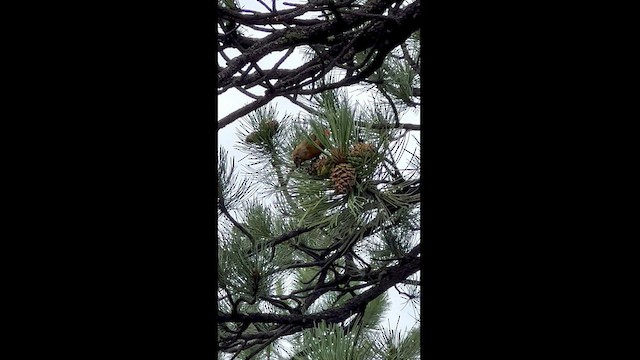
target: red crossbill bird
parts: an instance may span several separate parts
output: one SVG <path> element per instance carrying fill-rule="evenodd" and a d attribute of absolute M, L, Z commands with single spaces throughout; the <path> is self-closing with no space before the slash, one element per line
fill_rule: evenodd
<path fill-rule="evenodd" d="M 313 159 L 319 156 L 324 148 L 319 139 L 316 138 L 315 134 L 310 135 L 310 139 L 313 140 L 313 143 L 309 143 L 305 138 L 302 142 L 296 146 L 292 154 L 292 158 L 294 162 L 296 167 L 300 167 L 301 164 L 305 161 Z M 324 132 L 327 136 L 330 134 L 329 130 L 325 128 Z M 314 142 L 316 146 L 313 145 Z"/>

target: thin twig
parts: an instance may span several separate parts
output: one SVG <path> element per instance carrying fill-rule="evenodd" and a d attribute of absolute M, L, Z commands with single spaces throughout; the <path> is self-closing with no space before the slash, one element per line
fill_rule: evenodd
<path fill-rule="evenodd" d="M 269 8 L 269 6 L 265 4 L 262 0 L 256 0 L 265 7 L 268 11 L 273 13 L 274 11 L 274 9 Z"/>
<path fill-rule="evenodd" d="M 384 88 L 382 84 L 378 84 L 380 85 L 377 85 L 378 89 L 382 94 L 388 101 L 393 111 L 394 115 L 396 128 L 400 126 L 400 120 L 398 112 L 393 100 L 392 99 L 389 95 Z"/>
<path fill-rule="evenodd" d="M 223 202 L 221 198 L 218 204 L 218 206 L 220 209 L 233 224 L 244 234 L 249 238 L 252 242 L 255 241 L 252 235 L 239 223 L 232 217 L 224 204 L 224 200 Z"/>
<path fill-rule="evenodd" d="M 401 46 L 402 51 L 405 59 L 409 64 L 414 71 L 419 75 L 420 75 L 420 70 L 417 65 L 410 56 L 409 52 L 408 51 L 406 43 L 402 43 Z"/>
<path fill-rule="evenodd" d="M 313 230 L 316 226 L 312 227 L 303 227 L 293 230 L 292 230 L 277 237 L 268 241 L 263 245 L 258 245 L 257 252 L 267 247 L 275 246 L 281 243 L 291 239 L 299 235 Z M 255 252 L 249 252 L 246 256 L 250 256 L 255 254 Z"/>

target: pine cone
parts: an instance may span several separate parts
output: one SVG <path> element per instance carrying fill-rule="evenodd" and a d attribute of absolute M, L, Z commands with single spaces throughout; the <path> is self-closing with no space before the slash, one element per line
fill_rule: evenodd
<path fill-rule="evenodd" d="M 258 135 L 256 132 L 251 132 L 253 133 L 248 134 L 245 140 L 248 143 L 257 143 L 259 142 Z"/>
<path fill-rule="evenodd" d="M 335 166 L 335 167 L 331 173 L 331 180 L 335 190 L 339 194 L 343 194 L 347 192 L 355 185 L 356 179 L 356 175 L 355 170 L 353 166 L 347 163 L 343 163 Z"/>
<path fill-rule="evenodd" d="M 309 175 L 316 175 L 319 167 L 320 158 L 318 158 L 313 160 L 308 168 L 308 171 Z"/>
<path fill-rule="evenodd" d="M 270 120 L 265 123 L 265 127 L 267 128 L 270 135 L 272 136 L 277 132 L 279 125 L 279 123 L 275 120 Z"/>
<path fill-rule="evenodd" d="M 365 157 L 373 155 L 375 152 L 374 146 L 368 143 L 361 142 L 353 145 L 351 151 L 350 150 L 350 155 L 356 157 Z"/>
<path fill-rule="evenodd" d="M 324 158 L 319 164 L 317 174 L 321 177 L 328 177 L 332 171 L 333 169 L 333 165 L 334 165 L 328 158 Z"/>
<path fill-rule="evenodd" d="M 345 155 L 340 149 L 336 148 L 332 148 L 330 151 L 330 152 L 332 155 L 332 160 L 337 164 L 346 163 L 347 161 L 347 159 Z"/>
<path fill-rule="evenodd" d="M 313 175 L 316 175 L 321 177 L 325 177 L 329 176 L 330 173 L 331 175 L 331 170 L 333 170 L 333 163 L 327 158 L 323 156 L 314 162 L 312 166 L 314 170 Z"/>
<path fill-rule="evenodd" d="M 322 156 L 312 162 L 308 170 L 310 175 L 316 176 L 325 177 L 329 175 L 331 171 L 331 164 L 329 159 L 324 156 Z"/>

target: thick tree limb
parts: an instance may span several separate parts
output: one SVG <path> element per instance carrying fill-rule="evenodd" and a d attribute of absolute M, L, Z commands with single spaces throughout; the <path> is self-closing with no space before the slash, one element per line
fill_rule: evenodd
<path fill-rule="evenodd" d="M 319 321 L 325 321 L 330 323 L 339 322 L 344 320 L 351 316 L 351 312 L 360 306 L 371 301 L 396 284 L 403 281 L 411 275 L 420 270 L 420 257 L 414 255 L 414 253 L 419 253 L 419 245 L 416 250 L 412 251 L 404 260 L 401 264 L 385 269 L 385 271 L 381 271 L 380 282 L 372 288 L 351 299 L 338 308 L 334 308 L 313 314 L 290 314 L 286 315 L 262 313 L 250 313 L 244 314 L 240 313 L 232 314 L 218 313 L 218 322 L 244 322 L 244 321 L 263 323 L 289 324 L 304 325 Z"/>
<path fill-rule="evenodd" d="M 385 10 L 390 10 L 396 0 L 370 0 L 356 11 L 348 7 L 353 5 L 346 1 L 335 5 L 333 1 L 322 0 L 284 10 L 262 14 L 247 15 L 238 10 L 219 7 L 222 19 L 241 26 L 282 24 L 288 27 L 277 30 L 261 39 L 252 39 L 239 35 L 237 30 L 229 30 L 220 36 L 220 40 L 228 47 L 234 42 L 240 47 L 241 54 L 232 59 L 226 60 L 226 66 L 219 67 L 218 84 L 220 94 L 232 87 L 247 89 L 258 85 L 267 89 L 265 95 L 218 121 L 218 130 L 239 118 L 266 104 L 274 98 L 280 96 L 314 95 L 327 90 L 352 85 L 365 80 L 379 68 L 390 51 L 401 44 L 420 27 L 420 1 L 417 0 L 402 9 L 395 11 L 393 16 L 382 15 Z M 250 73 L 240 70 L 247 65 L 256 64 L 264 57 L 274 52 L 285 50 L 290 51 L 300 46 L 312 46 L 320 51 L 319 55 L 296 69 L 278 69 L 281 62 L 271 69 Z M 307 87 L 336 67 L 348 69 L 348 76 L 337 82 L 313 88 Z M 294 21 L 296 17 L 311 11 L 332 10 L 341 16 L 323 21 L 301 21 Z M 356 54 L 367 50 L 369 59 L 355 66 L 351 65 Z M 272 89 L 270 81 L 278 80 Z"/>
<path fill-rule="evenodd" d="M 226 126 L 241 117 L 255 110 L 268 103 L 277 96 L 273 94 L 268 94 L 245 106 L 237 110 L 226 116 L 218 121 L 218 130 Z"/>

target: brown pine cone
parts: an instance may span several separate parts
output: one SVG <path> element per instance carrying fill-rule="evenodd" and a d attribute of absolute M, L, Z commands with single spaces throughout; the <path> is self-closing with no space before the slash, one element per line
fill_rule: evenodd
<path fill-rule="evenodd" d="M 347 163 L 342 163 L 337 165 L 336 165 L 331 173 L 331 180 L 336 193 L 343 194 L 347 192 L 355 185 L 356 179 L 356 175 L 355 170 L 353 166 Z"/>

